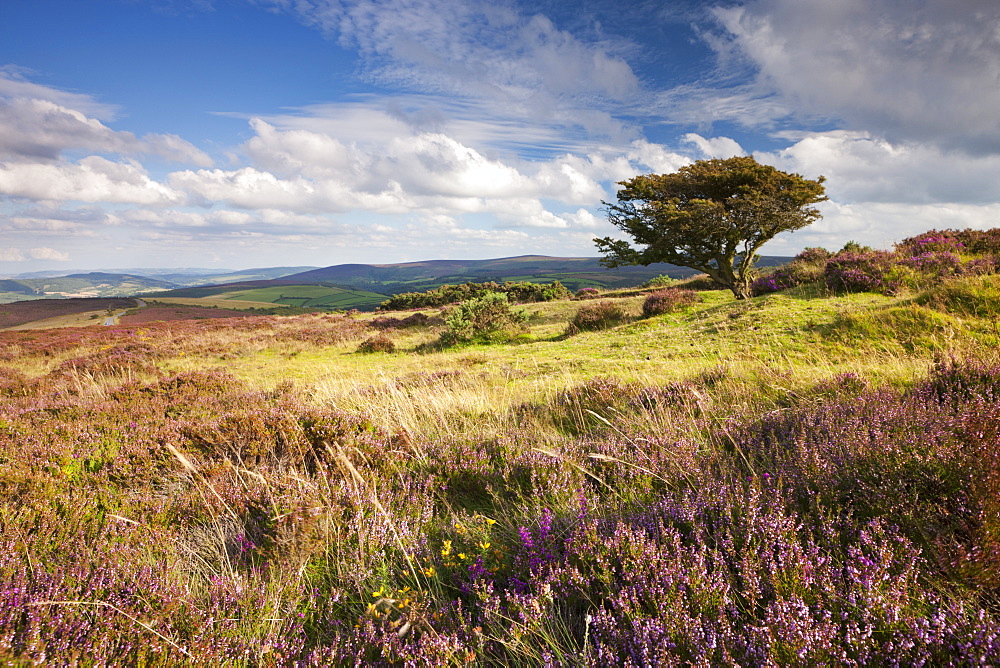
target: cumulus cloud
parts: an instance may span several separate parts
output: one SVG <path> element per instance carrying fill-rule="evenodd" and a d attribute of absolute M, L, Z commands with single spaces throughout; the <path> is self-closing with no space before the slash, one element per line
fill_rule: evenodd
<path fill-rule="evenodd" d="M 327 126 L 324 119 L 283 130 L 261 119 L 252 119 L 251 126 L 256 133 L 243 148 L 253 165 L 231 170 L 186 170 L 172 173 L 167 181 L 175 190 L 189 194 L 191 201 L 207 207 L 219 201 L 246 210 L 277 209 L 300 213 L 326 213 L 359 210 L 401 214 L 427 210 L 449 215 L 490 211 L 513 212 L 512 201 L 533 200 L 534 212 L 522 218 L 549 227 L 565 224 L 556 216 L 542 214 L 541 198 L 573 205 L 596 205 L 606 194 L 601 183 L 611 178 L 622 178 L 636 171 L 626 156 L 606 149 L 585 156 L 565 154 L 538 161 L 528 161 L 514 157 L 490 157 L 446 134 L 405 131 L 360 145 L 322 131 Z"/>
<path fill-rule="evenodd" d="M 827 177 L 827 191 L 830 196 L 845 204 L 867 202 L 894 202 L 910 204 L 956 203 L 978 205 L 994 202 L 1000 189 L 1000 155 L 971 156 L 944 150 L 930 145 L 909 143 L 897 144 L 865 133 L 851 132 L 830 132 L 805 135 L 783 151 L 755 154 L 758 159 L 811 178 L 823 175 Z"/>
<path fill-rule="evenodd" d="M 151 179 L 143 167 L 134 161 L 114 162 L 99 156 L 91 156 L 74 163 L 0 163 L 0 195 L 37 200 L 119 203 L 138 203 L 152 205 L 178 204 L 183 198 L 182 194 Z"/>
<path fill-rule="evenodd" d="M 868 130 L 893 141 L 922 141 L 977 153 L 1000 152 L 1000 85 L 1000 5 L 994 0 L 786 0 L 753 0 L 745 4 L 715 9 L 715 15 L 730 37 L 729 46 L 749 60 L 758 72 L 757 86 L 800 114 L 838 119 L 851 129 Z"/>

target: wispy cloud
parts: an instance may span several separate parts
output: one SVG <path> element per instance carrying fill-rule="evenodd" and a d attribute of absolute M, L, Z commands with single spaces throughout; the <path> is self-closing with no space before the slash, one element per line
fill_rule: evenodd
<path fill-rule="evenodd" d="M 129 132 L 113 130 L 100 121 L 110 115 L 109 108 L 84 95 L 67 93 L 29 82 L 7 71 L 0 70 L 0 158 L 17 161 L 56 161 L 68 151 L 82 151 L 129 156 L 156 156 L 167 160 L 209 166 L 212 162 L 208 155 L 176 135 L 152 134 L 140 138 Z"/>
<path fill-rule="evenodd" d="M 716 9 L 714 14 L 727 33 L 726 45 L 744 55 L 757 70 L 756 86 L 775 95 L 774 104 L 785 106 L 801 116 L 822 116 L 839 118 L 846 128 L 871 131 L 892 141 L 921 141 L 977 153 L 1000 151 L 1000 29 L 1000 5 L 994 0 L 839 0 L 752 0 L 743 5 Z"/>

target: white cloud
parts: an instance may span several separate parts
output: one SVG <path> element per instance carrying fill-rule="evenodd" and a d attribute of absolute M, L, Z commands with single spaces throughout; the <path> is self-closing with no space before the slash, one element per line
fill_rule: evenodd
<path fill-rule="evenodd" d="M 842 119 L 852 129 L 868 130 L 894 141 L 924 141 L 974 152 L 1000 152 L 1000 59 L 1000 5 L 994 0 L 754 0 L 743 5 L 715 9 L 715 15 L 729 33 L 733 45 L 759 70 L 758 85 L 777 94 L 780 101 L 801 113 Z"/>
<path fill-rule="evenodd" d="M 746 153 L 739 143 L 732 139 L 727 137 L 722 137 L 706 138 L 694 133 L 687 133 L 681 139 L 682 143 L 693 145 L 697 148 L 703 158 L 709 159 L 714 158 L 729 158 L 735 156 L 745 155 Z"/>
<path fill-rule="evenodd" d="M 628 159 L 642 167 L 648 168 L 652 173 L 671 173 L 676 171 L 681 167 L 694 161 L 690 157 L 669 150 L 662 145 L 650 143 L 644 140 L 634 141 L 626 154 Z M 635 174 L 625 174 L 618 180 L 623 180 Z"/>
<path fill-rule="evenodd" d="M 621 124 L 598 112 L 602 105 L 630 100 L 639 92 L 639 81 L 631 67 L 609 43 L 588 43 L 557 27 L 542 14 L 524 14 L 511 3 L 488 0 L 410 0 L 404 3 L 383 3 L 370 0 L 271 0 L 270 4 L 296 13 L 307 23 L 318 26 L 339 40 L 344 47 L 355 49 L 366 59 L 368 77 L 384 86 L 491 101 L 524 116 L 539 119 L 567 116 L 567 122 L 599 132 L 614 134 L 621 131 Z"/>
<path fill-rule="evenodd" d="M 61 95 L 56 91 L 34 84 L 13 82 L 4 79 L 0 72 L 0 156 L 19 161 L 55 161 L 66 151 L 76 150 L 132 156 L 141 155 L 154 155 L 171 161 L 186 162 L 201 166 L 210 166 L 212 161 L 206 154 L 175 135 L 153 134 L 138 138 L 132 133 L 112 130 L 95 117 L 90 117 L 84 111 L 53 101 L 60 100 L 79 103 L 85 108 L 93 107 L 79 96 Z M 42 97 L 21 97 L 8 94 L 17 91 L 34 94 Z"/>
<path fill-rule="evenodd" d="M 68 254 L 49 247 L 37 247 L 23 250 L 15 248 L 0 248 L 0 261 L 11 262 L 21 262 L 30 260 L 51 261 L 69 261 L 70 257 Z"/>
<path fill-rule="evenodd" d="M 137 162 L 114 162 L 98 156 L 91 156 L 74 163 L 16 163 L 0 164 L 0 195 L 38 200 L 120 203 L 138 203 L 152 205 L 177 204 L 183 196 L 176 191 L 152 180 L 144 169 Z"/>
<path fill-rule="evenodd" d="M 965 204 L 943 204 L 919 205 L 904 203 L 884 203 L 842 204 L 829 202 L 822 204 L 823 218 L 812 225 L 796 232 L 779 236 L 764 249 L 764 254 L 791 255 L 805 247 L 820 246 L 835 251 L 851 240 L 878 248 L 888 248 L 902 239 L 933 229 L 989 229 L 995 227 L 1000 215 L 1000 204 L 979 205 Z"/>
<path fill-rule="evenodd" d="M 831 132 L 805 136 L 788 148 L 778 152 L 756 154 L 757 159 L 810 178 L 826 175 L 828 195 L 843 203 L 874 202 L 893 202 L 914 204 L 959 203 L 978 205 L 993 202 L 1000 191 L 1000 156 L 971 156 L 920 144 L 895 144 L 863 133 Z"/>

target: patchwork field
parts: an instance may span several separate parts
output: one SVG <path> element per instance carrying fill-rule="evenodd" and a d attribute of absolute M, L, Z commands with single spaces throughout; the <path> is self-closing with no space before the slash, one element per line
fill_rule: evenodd
<path fill-rule="evenodd" d="M 520 310 L 494 296 L 451 307 L 378 314 L 271 316 L 149 322 L 139 325 L 0 332 L 0 659 L 10 663 L 170 665 L 996 665 L 1000 660 L 1000 276 L 969 252 L 905 273 L 879 273 L 883 257 L 861 254 L 804 258 L 760 281 L 754 298 L 738 302 L 727 291 L 690 291 L 686 284 L 531 304 Z M 916 256 L 898 249 L 897 267 Z M 844 284 L 863 275 L 865 291 Z"/>

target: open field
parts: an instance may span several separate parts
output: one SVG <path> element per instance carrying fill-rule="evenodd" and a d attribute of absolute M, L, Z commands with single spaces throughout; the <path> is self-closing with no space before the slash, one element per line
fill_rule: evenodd
<path fill-rule="evenodd" d="M 238 310 L 256 309 L 273 307 L 275 305 L 269 302 L 239 300 L 221 297 L 184 298 L 180 297 L 163 297 L 157 296 L 153 301 L 156 303 L 206 307 L 207 308 L 220 308 Z"/>
<path fill-rule="evenodd" d="M 90 320 L 99 320 L 91 316 L 108 311 L 116 311 L 134 307 L 137 301 L 127 298 L 109 298 L 99 299 L 76 298 L 72 299 L 51 299 L 26 301 L 0 305 L 0 329 L 27 325 L 36 328 L 71 326 L 75 324 L 83 326 Z"/>
<path fill-rule="evenodd" d="M 649 291 L 622 297 L 530 303 L 525 325 L 495 341 L 441 345 L 448 311 L 185 320 L 110 327 L 0 332 L 0 657 L 12 663 L 299 665 L 997 665 L 1000 655 L 1000 275 L 970 274 L 919 277 L 889 294 L 841 291 L 815 280 L 739 302 L 724 291 L 700 291 L 664 314 L 642 317 Z M 567 335 L 567 325 L 601 304 L 625 314 L 615 327 Z M 359 352 L 379 336 L 391 343 L 392 352 Z"/>

